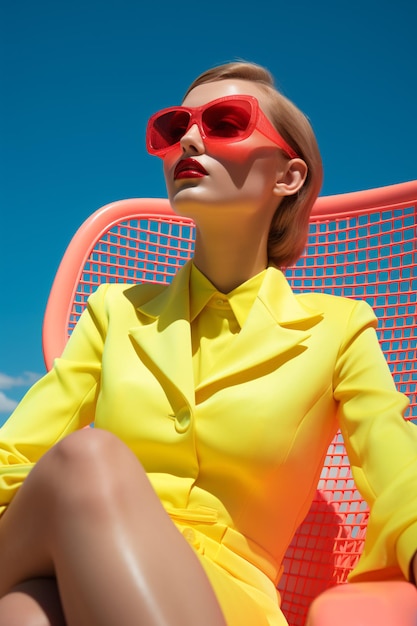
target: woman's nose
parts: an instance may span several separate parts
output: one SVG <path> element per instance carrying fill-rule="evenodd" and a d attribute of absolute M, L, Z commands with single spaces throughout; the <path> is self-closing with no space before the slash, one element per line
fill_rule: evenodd
<path fill-rule="evenodd" d="M 185 133 L 180 140 L 180 144 L 182 149 L 184 153 L 190 151 L 194 153 L 201 153 L 205 151 L 205 145 L 198 126 L 195 122 L 188 129 Z"/>

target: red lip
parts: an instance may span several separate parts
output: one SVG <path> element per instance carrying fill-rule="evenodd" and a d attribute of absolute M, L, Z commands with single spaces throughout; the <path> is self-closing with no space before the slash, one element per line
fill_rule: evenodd
<path fill-rule="evenodd" d="M 196 160 L 191 158 L 187 158 L 180 161 L 175 168 L 174 173 L 174 179 L 193 178 L 197 178 L 205 176 L 208 174 L 204 167 Z"/>

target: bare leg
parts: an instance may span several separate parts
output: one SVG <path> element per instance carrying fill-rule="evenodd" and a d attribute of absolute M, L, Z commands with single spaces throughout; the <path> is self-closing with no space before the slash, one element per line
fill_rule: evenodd
<path fill-rule="evenodd" d="M 51 449 L 33 469 L 0 522 L 0 597 L 17 584 L 31 578 L 56 575 L 67 626 L 114 626 L 119 624 L 137 626 L 225 626 L 225 622 L 209 582 L 194 552 L 169 519 L 135 456 L 122 442 L 108 432 L 92 429 L 70 435 Z"/>
<path fill-rule="evenodd" d="M 30 580 L 17 586 L 9 593 L 0 600 L 0 626 L 65 626 L 65 621 L 55 579 L 43 579 Z"/>
<path fill-rule="evenodd" d="M 390 626 L 417 626 L 417 590 L 413 585 L 404 581 L 379 581 L 375 582 L 353 583 L 334 587 L 321 594 L 312 604 L 307 621 L 305 626 L 373 626 L 377 625 Z"/>

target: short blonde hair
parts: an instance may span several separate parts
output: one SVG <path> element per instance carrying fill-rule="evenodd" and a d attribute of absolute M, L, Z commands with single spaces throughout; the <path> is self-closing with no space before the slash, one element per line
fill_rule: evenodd
<path fill-rule="evenodd" d="M 322 161 L 316 139 L 310 123 L 306 116 L 287 98 L 276 89 L 272 75 L 267 69 L 254 63 L 242 62 L 232 62 L 209 69 L 196 78 L 185 93 L 184 99 L 191 90 L 201 84 L 228 79 L 240 79 L 254 82 L 265 92 L 269 99 L 269 108 L 267 112 L 278 131 L 308 166 L 308 172 L 303 187 L 294 195 L 283 197 L 271 222 L 268 243 L 268 253 L 269 261 L 279 267 L 289 267 L 302 255 L 307 241 L 310 213 L 321 188 L 323 175 Z"/>

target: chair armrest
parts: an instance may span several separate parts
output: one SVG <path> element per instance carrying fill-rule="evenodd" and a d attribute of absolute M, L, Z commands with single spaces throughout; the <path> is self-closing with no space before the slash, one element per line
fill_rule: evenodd
<path fill-rule="evenodd" d="M 365 582 L 351 583 L 335 586 L 324 592 L 313 601 L 307 617 L 306 626 L 368 626 L 379 624 L 386 626 L 417 626 L 417 588 L 404 580 L 390 581 Z"/>

